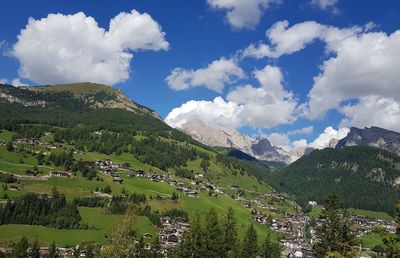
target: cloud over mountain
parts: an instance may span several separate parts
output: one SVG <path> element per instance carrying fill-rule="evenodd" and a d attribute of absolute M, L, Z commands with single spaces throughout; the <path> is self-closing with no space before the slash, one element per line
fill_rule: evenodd
<path fill-rule="evenodd" d="M 211 90 L 218 92 L 222 92 L 226 84 L 230 84 L 234 82 L 238 79 L 242 79 L 245 75 L 244 71 L 236 64 L 236 62 L 230 59 L 221 58 L 210 63 L 207 67 L 194 70 L 186 70 L 182 68 L 176 68 L 172 70 L 170 75 L 164 79 L 172 90 L 183 90 L 194 87 L 205 87 Z"/>

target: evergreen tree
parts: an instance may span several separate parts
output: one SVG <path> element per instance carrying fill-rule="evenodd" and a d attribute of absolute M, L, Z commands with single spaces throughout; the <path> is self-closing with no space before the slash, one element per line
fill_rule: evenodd
<path fill-rule="evenodd" d="M 235 216 L 232 207 L 229 207 L 224 226 L 224 243 L 223 241 L 224 246 L 224 250 L 223 257 L 228 257 L 230 256 L 236 251 L 235 248 L 237 249 L 237 228 Z"/>
<path fill-rule="evenodd" d="M 224 249 L 222 229 L 218 219 L 218 216 L 214 208 L 211 208 L 206 216 L 205 232 L 205 238 L 206 248 L 208 253 L 207 257 L 222 257 L 223 255 Z"/>
<path fill-rule="evenodd" d="M 389 237 L 385 237 L 383 240 L 385 247 L 386 256 L 389 258 L 399 258 L 400 256 L 400 248 L 398 244 L 399 242 L 400 244 L 400 201 L 396 206 L 397 217 L 396 220 L 397 224 L 396 233 L 394 236 Z"/>
<path fill-rule="evenodd" d="M 261 255 L 262 258 L 279 258 L 281 254 L 281 249 L 278 242 L 274 242 L 271 237 L 270 233 L 268 232 L 267 236 L 262 246 Z"/>
<path fill-rule="evenodd" d="M 13 141 L 9 141 L 8 143 L 7 141 L 6 147 L 7 151 L 12 152 L 14 149 L 12 142 Z"/>
<path fill-rule="evenodd" d="M 60 256 L 58 248 L 56 246 L 54 241 L 53 241 L 49 248 L 49 258 L 59 258 Z"/>
<path fill-rule="evenodd" d="M 350 251 L 351 251 L 351 242 L 354 238 L 350 231 L 350 226 L 345 214 L 341 210 L 339 200 L 333 192 L 328 198 L 326 202 L 325 208 L 322 212 L 320 218 L 322 222 L 321 225 L 317 226 L 316 230 L 318 241 L 314 246 L 314 250 L 316 257 L 324 257 L 328 253 L 334 253 L 336 252 L 344 255 Z"/>
<path fill-rule="evenodd" d="M 258 239 L 257 238 L 257 234 L 253 224 L 252 223 L 249 227 L 243 240 L 242 246 L 241 257 L 252 258 L 256 258 L 258 253 L 258 242 L 257 244 Z"/>
<path fill-rule="evenodd" d="M 29 244 L 27 239 L 25 236 L 21 238 L 20 241 L 13 245 L 11 257 L 16 258 L 26 258 L 28 255 L 27 249 L 29 248 Z"/>
<path fill-rule="evenodd" d="M 86 248 L 85 257 L 88 258 L 93 258 L 95 257 L 92 245 L 90 243 Z"/>
<path fill-rule="evenodd" d="M 38 240 L 36 239 L 33 244 L 29 252 L 29 256 L 32 258 L 41 258 L 40 251 L 40 247 L 38 243 Z"/>

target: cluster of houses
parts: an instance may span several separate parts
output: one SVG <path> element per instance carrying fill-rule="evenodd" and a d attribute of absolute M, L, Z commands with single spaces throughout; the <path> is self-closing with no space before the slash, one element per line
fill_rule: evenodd
<path fill-rule="evenodd" d="M 85 165 L 86 167 L 95 168 L 99 169 L 103 173 L 112 177 L 113 181 L 117 183 L 122 184 L 123 180 L 114 172 L 118 169 L 130 169 L 130 167 L 131 167 L 129 163 L 117 164 L 113 162 L 113 161 L 109 159 L 104 159 L 106 160 L 99 160 L 93 163 L 91 162 L 86 162 Z"/>
<path fill-rule="evenodd" d="M 185 219 L 181 217 L 171 218 L 167 216 L 161 218 L 161 221 L 163 228 L 159 235 L 159 241 L 162 247 L 166 249 L 173 247 L 182 241 L 181 240 L 181 239 L 185 231 L 186 231 L 190 228 L 190 224 L 185 221 Z"/>
<path fill-rule="evenodd" d="M 40 145 L 48 147 L 50 149 L 55 149 L 62 148 L 62 144 L 51 142 L 46 142 L 41 140 L 37 138 L 20 138 L 13 141 L 15 142 L 13 143 L 20 144 L 36 145 Z"/>
<path fill-rule="evenodd" d="M 354 225 L 353 229 L 352 230 L 354 234 L 358 237 L 362 237 L 374 230 L 374 229 L 379 228 L 384 230 L 389 233 L 394 234 L 396 233 L 396 224 L 394 221 L 390 221 L 381 219 L 372 219 L 362 216 L 358 215 L 354 215 L 350 217 L 350 223 Z"/>
<path fill-rule="evenodd" d="M 59 257 L 65 257 L 63 258 L 74 257 L 86 257 L 86 250 L 84 249 L 80 249 L 78 245 L 76 248 L 57 248 L 59 253 Z M 11 256 L 12 252 L 12 248 L 0 248 L 0 256 L 5 254 L 5 257 Z M 41 257 L 49 257 L 50 252 L 49 251 L 49 247 L 40 247 L 40 253 Z M 28 252 L 31 251 L 29 247 Z"/>

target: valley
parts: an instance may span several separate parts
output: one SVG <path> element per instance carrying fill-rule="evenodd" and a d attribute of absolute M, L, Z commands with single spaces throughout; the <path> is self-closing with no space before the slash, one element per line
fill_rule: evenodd
<path fill-rule="evenodd" d="M 309 201 L 323 203 L 331 192 L 336 192 L 347 207 L 360 208 L 350 210 L 352 222 L 363 222 L 351 230 L 368 229 L 357 235 L 356 241 L 367 253 L 374 247 L 383 245 L 382 238 L 395 234 L 394 205 L 399 198 L 397 189 L 387 186 L 397 182 L 399 157 L 389 152 L 370 147 L 347 147 L 343 149 L 316 150 L 284 168 L 272 167 L 243 153 L 231 151 L 234 145 L 217 148 L 200 143 L 185 134 L 166 125 L 152 110 L 135 103 L 118 91 L 94 84 L 75 84 L 34 88 L 17 88 L 10 86 L 1 86 L 0 111 L 0 207 L 0 246 L 4 252 L 11 253 L 13 244 L 25 237 L 31 242 L 37 240 L 40 246 L 47 247 L 54 243 L 66 254 L 78 245 L 98 251 L 103 247 L 110 248 L 116 233 L 130 219 L 132 243 L 154 246 L 156 241 L 163 253 L 182 247 L 195 219 L 215 215 L 222 223 L 231 211 L 235 216 L 238 239 L 246 239 L 252 227 L 258 237 L 256 243 L 262 246 L 264 241 L 271 241 L 285 256 L 299 251 L 306 257 L 312 256 L 315 239 L 315 222 L 324 208 L 320 205 L 310 205 Z M 378 164 L 386 172 L 382 181 L 379 170 L 365 177 L 371 181 L 359 181 L 359 188 L 366 188 L 352 199 L 346 187 L 334 187 L 335 183 L 347 182 L 353 191 L 360 173 L 368 172 Z M 374 202 L 356 203 L 360 196 L 372 193 Z M 257 146 L 253 144 L 254 151 L 273 147 L 260 140 Z M 355 178 L 342 174 L 343 169 L 353 171 L 355 166 L 359 169 Z M 325 182 L 316 175 L 308 173 L 330 173 Z M 370 162 L 362 162 L 366 157 Z M 57 204 L 58 210 L 52 210 Z"/>

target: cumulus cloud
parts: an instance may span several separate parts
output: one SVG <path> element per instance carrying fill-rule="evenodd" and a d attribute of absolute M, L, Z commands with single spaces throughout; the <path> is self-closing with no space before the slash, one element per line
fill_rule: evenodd
<path fill-rule="evenodd" d="M 271 4 L 276 4 L 282 2 L 279 0 L 222 0 L 207 0 L 208 5 L 212 8 L 218 10 L 222 10 L 226 11 L 226 20 L 233 28 L 238 29 L 251 29 L 255 27 L 259 22 L 263 13 L 269 8 Z"/>
<path fill-rule="evenodd" d="M 256 128 L 271 127 L 283 124 L 287 124 L 296 120 L 297 102 L 294 98 L 292 93 L 285 90 L 283 86 L 283 78 L 280 68 L 267 65 L 263 70 L 256 70 L 253 74 L 254 76 L 260 84 L 260 86 L 256 87 L 249 85 L 237 87 L 227 95 L 227 100 L 243 105 L 243 109 L 241 115 L 243 121 L 243 125 L 249 125 Z"/>
<path fill-rule="evenodd" d="M 232 129 L 241 126 L 240 114 L 244 106 L 239 106 L 237 103 L 225 101 L 222 97 L 217 97 L 212 101 L 198 101 L 192 100 L 187 102 L 183 104 L 179 107 L 175 108 L 169 113 L 165 119 L 165 122 L 172 127 L 176 128 L 180 127 L 189 121 L 198 120 L 202 121 L 207 124 L 220 129 Z"/>
<path fill-rule="evenodd" d="M 371 95 L 375 95 L 384 98 L 393 98 L 399 102 L 400 77 L 398 75 L 398 67 L 400 67 L 400 29 L 390 35 L 382 32 L 368 33 L 348 38 L 344 40 L 334 48 L 336 55 L 325 61 L 321 67 L 322 71 L 318 76 L 314 78 L 314 84 L 309 94 L 309 106 L 308 117 L 312 119 L 321 117 L 327 111 L 331 109 L 340 108 L 342 102 L 346 100 L 357 99 Z"/>
<path fill-rule="evenodd" d="M 29 86 L 29 84 L 22 82 L 21 82 L 20 78 L 14 78 L 14 79 L 10 81 L 8 79 L 2 78 L 4 79 L 0 79 L 0 84 L 8 84 L 16 87 L 21 86 Z"/>
<path fill-rule="evenodd" d="M 400 131 L 400 103 L 392 98 L 384 98 L 376 96 L 371 95 L 371 96 L 362 97 L 356 104 L 347 105 L 341 108 L 341 112 L 347 117 L 341 121 L 341 126 L 352 126 L 361 127 L 379 126 L 387 129 L 396 131 Z"/>
<path fill-rule="evenodd" d="M 233 60 L 229 59 L 222 58 L 211 63 L 206 67 L 195 70 L 186 70 L 182 68 L 175 68 L 171 73 L 165 80 L 171 89 L 178 90 L 184 90 L 193 87 L 205 87 L 214 91 L 218 92 L 222 92 L 226 84 L 230 84 L 235 82 L 238 79 L 244 78 L 245 74 L 244 72 Z"/>
<path fill-rule="evenodd" d="M 80 81 L 88 81 L 109 84 L 113 84 L 125 81 L 129 78 L 130 62 L 133 57 L 132 51 L 145 50 L 167 50 L 169 46 L 161 27 L 150 15 L 133 10 L 129 13 L 120 13 L 110 21 L 108 32 L 98 25 L 95 19 L 80 12 L 72 15 L 50 14 L 45 18 L 38 20 L 30 18 L 25 29 L 21 30 L 17 41 L 13 47 L 12 55 L 18 59 L 20 63 L 19 76 L 35 82 L 45 84 L 66 83 Z"/>
<path fill-rule="evenodd" d="M 311 5 L 312 5 L 322 10 L 328 11 L 332 11 L 333 14 L 339 14 L 340 12 L 336 5 L 337 5 L 338 0 L 311 0 Z"/>
<path fill-rule="evenodd" d="M 268 135 L 267 138 L 273 146 L 288 147 L 292 144 L 291 143 L 289 138 L 287 134 L 279 133 L 272 133 Z"/>
<path fill-rule="evenodd" d="M 298 129 L 290 131 L 286 134 L 290 135 L 305 135 L 313 133 L 314 127 L 312 126 L 307 126 L 309 127 L 305 127 Z"/>
<path fill-rule="evenodd" d="M 349 128 L 341 128 L 337 130 L 330 126 L 326 128 L 325 128 L 324 132 L 319 135 L 313 142 L 309 144 L 309 148 L 310 147 L 317 149 L 322 149 L 328 147 L 332 139 L 340 140 L 347 136 L 350 130 Z"/>
<path fill-rule="evenodd" d="M 250 57 L 259 59 L 264 57 L 277 58 L 283 55 L 291 54 L 300 51 L 317 39 L 322 40 L 327 43 L 327 49 L 330 50 L 343 40 L 358 34 L 367 29 L 356 26 L 354 27 L 341 29 L 331 26 L 320 24 L 314 21 L 304 21 L 306 22 L 296 24 L 290 27 L 287 20 L 276 22 L 270 29 L 267 30 L 266 35 L 270 44 L 268 45 L 264 43 L 252 44 L 242 51 L 242 57 Z"/>
<path fill-rule="evenodd" d="M 190 101 L 177 108 L 173 109 L 164 120 L 170 125 L 174 127 L 179 127 L 191 119 L 198 119 L 212 126 L 225 129 L 234 129 L 244 126 L 250 126 L 256 128 L 272 127 L 277 125 L 291 123 L 296 119 L 297 106 L 297 102 L 293 97 L 292 93 L 287 91 L 283 87 L 283 79 L 282 74 L 279 68 L 267 65 L 264 69 L 254 71 L 253 77 L 261 84 L 257 87 L 249 85 L 237 87 L 229 92 L 225 101 L 222 97 L 218 97 L 212 101 Z"/>

